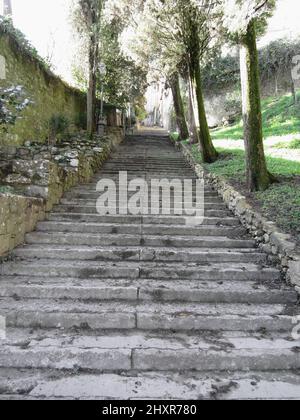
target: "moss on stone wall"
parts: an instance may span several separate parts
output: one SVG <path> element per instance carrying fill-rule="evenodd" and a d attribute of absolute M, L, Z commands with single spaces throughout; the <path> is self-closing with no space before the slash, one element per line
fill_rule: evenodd
<path fill-rule="evenodd" d="M 8 193 L 0 193 L 0 257 L 5 256 L 17 246 L 24 243 L 26 233 L 33 231 L 38 221 L 44 220 L 47 215 L 60 200 L 64 193 L 81 183 L 88 183 L 96 172 L 100 170 L 112 151 L 123 141 L 123 130 L 119 128 L 108 128 L 104 138 L 98 138 L 99 143 L 97 147 L 92 147 L 88 145 L 78 151 L 78 147 L 68 150 L 72 155 L 76 154 L 77 158 L 73 162 L 62 164 L 55 160 L 44 159 L 24 160 L 21 159 L 13 161 L 13 166 L 18 173 L 29 176 L 31 173 L 32 183 L 24 186 L 22 195 L 18 195 L 12 192 Z"/>
<path fill-rule="evenodd" d="M 0 133 L 0 144 L 12 144 L 21 145 L 27 140 L 45 142 L 48 137 L 48 123 L 51 116 L 59 114 L 63 115 L 68 118 L 71 123 L 77 123 L 81 121 L 86 109 L 86 102 L 85 95 L 79 91 L 69 86 L 44 67 L 35 57 L 31 57 L 29 53 L 24 53 L 13 38 L 7 34 L 0 33 L 0 54 L 5 58 L 6 66 L 6 80 L 0 80 L 0 87 L 7 87 L 13 85 L 22 85 L 26 92 L 26 96 L 30 98 L 34 103 L 23 112 L 22 117 L 14 127 L 9 128 L 8 134 Z"/>

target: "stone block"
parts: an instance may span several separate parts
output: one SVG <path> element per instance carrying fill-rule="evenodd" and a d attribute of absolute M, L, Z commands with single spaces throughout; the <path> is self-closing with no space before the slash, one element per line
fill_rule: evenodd
<path fill-rule="evenodd" d="M 0 235 L 0 255 L 4 255 L 5 254 L 9 251 L 10 247 L 10 235 L 6 234 L 7 235 Z"/>
<path fill-rule="evenodd" d="M 289 264 L 289 278 L 292 284 L 297 286 L 300 287 L 300 259 L 296 261 L 290 261 Z"/>

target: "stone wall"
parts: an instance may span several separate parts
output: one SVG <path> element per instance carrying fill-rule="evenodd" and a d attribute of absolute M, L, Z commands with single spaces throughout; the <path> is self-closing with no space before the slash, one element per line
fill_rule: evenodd
<path fill-rule="evenodd" d="M 235 121 L 236 117 L 240 118 L 237 109 L 231 109 L 228 105 L 228 101 L 233 95 L 236 96 L 237 88 L 238 90 L 240 85 L 234 84 L 216 92 L 213 92 L 205 90 L 204 94 L 205 100 L 205 105 L 208 122 L 210 127 L 226 125 Z M 291 85 L 290 74 L 288 71 L 287 74 L 280 76 L 278 83 L 279 87 L 278 94 L 279 98 L 284 95 L 291 95 Z M 276 95 L 274 84 L 274 79 L 269 79 L 271 80 L 261 82 L 261 88 L 262 98 L 268 98 Z M 295 85 L 296 89 L 300 89 L 300 80 L 295 80 Z"/>
<path fill-rule="evenodd" d="M 0 194 L 0 256 L 4 255 L 9 251 L 13 249 L 24 241 L 25 234 L 34 230 L 36 223 L 45 217 L 45 211 L 44 200 L 35 198 L 27 198 L 22 196 L 6 194 Z"/>
<path fill-rule="evenodd" d="M 69 86 L 44 67 L 39 60 L 23 50 L 15 39 L 11 36 L 7 34 L 3 34 L 0 29 L 0 53 L 5 61 L 5 79 L 0 80 L 0 87 L 4 87 L 20 85 L 24 87 L 26 94 L 33 102 L 22 114 L 22 119 L 20 119 L 14 127 L 10 128 L 8 135 L 0 133 L 0 144 L 16 144 L 21 145 L 27 140 L 45 142 L 48 137 L 49 132 L 48 125 L 50 118 L 54 115 L 60 114 L 68 118 L 71 124 L 78 124 L 82 121 L 86 111 L 86 99 L 84 94 L 77 90 Z"/>
<path fill-rule="evenodd" d="M 274 262 L 280 264 L 283 274 L 289 283 L 295 286 L 297 291 L 300 292 L 300 252 L 290 234 L 285 234 L 278 228 L 274 222 L 269 221 L 251 207 L 244 196 L 237 191 L 223 178 L 205 170 L 201 165 L 196 162 L 189 148 L 183 144 L 179 145 L 186 159 L 194 169 L 199 178 L 205 178 L 220 195 L 228 207 L 240 220 L 243 225 L 254 238 L 261 249 L 268 254 L 270 262 Z"/>
<path fill-rule="evenodd" d="M 34 230 L 37 222 L 44 219 L 49 211 L 57 204 L 64 193 L 79 183 L 86 183 L 101 167 L 112 151 L 123 139 L 123 129 L 108 128 L 105 137 L 88 140 L 84 137 L 78 136 L 77 140 L 73 139 L 68 143 L 63 144 L 59 147 L 53 147 L 30 145 L 16 150 L 15 154 L 10 156 L 8 163 L 10 171 L 1 183 L 13 189 L 14 193 L 0 194 L 0 256 L 4 256 L 18 245 L 24 242 L 25 234 Z"/>

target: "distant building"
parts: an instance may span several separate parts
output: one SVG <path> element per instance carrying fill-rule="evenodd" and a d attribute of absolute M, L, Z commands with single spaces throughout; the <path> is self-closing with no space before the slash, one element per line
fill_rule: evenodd
<path fill-rule="evenodd" d="M 166 83 L 163 79 L 162 81 L 151 84 L 148 89 L 146 93 L 146 101 L 147 99 L 146 110 L 148 115 L 146 120 L 144 122 L 145 126 L 151 127 L 154 126 L 162 127 L 168 130 L 171 129 L 170 124 L 170 118 L 172 111 L 173 103 L 172 99 L 172 95 L 170 89 L 166 89 Z"/>

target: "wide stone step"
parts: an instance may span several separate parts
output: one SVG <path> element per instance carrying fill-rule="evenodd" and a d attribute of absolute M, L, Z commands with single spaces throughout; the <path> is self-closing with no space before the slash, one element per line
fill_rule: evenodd
<path fill-rule="evenodd" d="M 164 372 L 148 372 L 120 374 L 113 373 L 101 374 L 74 373 L 68 377 L 62 372 L 53 377 L 53 373 L 47 373 L 43 370 L 39 371 L 11 369 L 0 370 L 3 375 L 12 378 L 10 384 L 4 384 L 0 387 L 6 394 L 2 399 L 16 400 L 20 399 L 20 388 L 22 392 L 21 398 L 27 400 L 49 399 L 68 400 L 157 400 L 165 401 L 170 400 L 248 400 L 299 400 L 300 384 L 300 378 L 296 373 L 284 371 L 266 372 L 235 372 L 231 373 L 221 372 L 212 372 L 208 375 L 200 372 L 186 373 Z"/>
<path fill-rule="evenodd" d="M 101 177 L 103 176 L 109 178 L 112 176 L 119 176 L 120 173 L 124 178 L 125 172 L 130 176 L 135 177 L 133 176 L 140 177 L 145 176 L 149 178 L 162 179 L 162 178 L 173 179 L 198 179 L 194 172 L 189 168 L 184 166 L 178 166 L 178 169 L 175 165 L 169 168 L 167 167 L 161 167 L 161 165 L 147 165 L 142 168 L 138 166 L 128 166 L 122 165 L 119 167 L 116 165 L 109 166 L 105 166 L 102 168 Z"/>
<path fill-rule="evenodd" d="M 182 164 L 182 162 L 175 163 L 168 165 L 163 165 L 160 163 L 151 163 L 145 164 L 143 161 L 139 164 L 134 165 L 126 164 L 122 164 L 118 163 L 106 164 L 102 167 L 101 176 L 102 173 L 115 175 L 121 173 L 119 172 L 135 173 L 139 176 L 140 175 L 151 175 L 152 173 L 161 176 L 163 175 L 168 177 L 181 177 L 188 176 L 194 179 L 198 178 L 190 167 Z"/>
<path fill-rule="evenodd" d="M 83 279 L 102 278 L 123 278 L 134 279 L 141 278 L 150 279 L 185 280 L 212 280 L 216 281 L 235 280 L 248 280 L 261 281 L 276 280 L 280 278 L 280 272 L 272 268 L 265 268 L 261 265 L 242 263 L 197 264 L 195 263 L 147 263 L 143 262 L 137 263 L 133 262 L 111 263 L 88 261 L 84 261 L 44 260 L 28 260 L 22 261 L 15 261 L 4 264 L 1 268 L 2 275 L 17 275 L 49 277 L 71 277 Z"/>
<path fill-rule="evenodd" d="M 86 213 L 92 212 L 96 212 L 96 206 L 97 200 L 81 200 L 73 199 L 75 200 L 61 199 L 61 205 L 64 206 L 77 209 L 79 208 Z M 179 209 L 183 211 L 186 209 L 192 210 L 196 208 L 196 201 L 189 203 L 186 206 L 183 201 L 181 207 L 179 201 L 174 207 L 174 204 L 171 200 L 169 209 L 170 208 L 172 212 Z M 204 209 L 209 210 L 227 210 L 227 208 L 223 202 L 208 202 L 204 201 Z M 150 210 L 151 210 L 151 199 L 148 203 L 148 206 L 144 206 Z M 164 203 L 161 200 L 159 203 L 159 208 L 161 209 Z M 117 200 L 117 210 L 119 210 L 119 200 Z M 124 209 L 128 208 L 125 206 L 120 206 Z M 155 206 L 157 203 L 155 200 Z"/>
<path fill-rule="evenodd" d="M 74 330 L 65 332 L 54 329 L 45 330 L 41 329 L 32 330 L 24 328 L 7 328 L 7 333 L 6 337 L 2 342 L 3 346 L 20 347 L 27 349 L 31 349 L 36 348 L 45 349 L 50 346 L 61 348 L 63 347 L 68 348 L 76 347 L 84 349 L 128 349 L 132 350 L 141 348 L 163 350 L 167 349 L 174 350 L 196 349 L 209 350 L 213 343 L 218 350 L 233 349 L 239 350 L 252 349 L 295 349 L 297 341 L 287 336 L 285 332 L 270 332 L 267 336 L 264 331 L 250 333 L 241 331 L 219 331 L 218 334 L 209 331 L 195 332 L 174 332 L 158 331 L 154 332 L 133 330 L 125 331 L 100 331 L 96 334 L 87 330 L 83 332 Z M 26 346 L 23 337 L 27 337 L 26 342 Z"/>
<path fill-rule="evenodd" d="M 195 401 L 202 400 L 299 400 L 300 386 L 300 379 L 298 374 L 291 371 L 249 372 L 212 372 L 208 374 L 204 372 L 144 372 L 104 373 L 72 372 L 72 375 L 67 375 L 62 371 L 54 371 L 49 370 L 0 368 L 1 400 L 94 400 L 162 400 L 162 402 L 169 400 L 191 400 Z M 9 377 L 9 382 L 5 379 Z"/>
<path fill-rule="evenodd" d="M 84 222 L 78 223 L 70 221 L 49 221 L 38 223 L 37 228 L 38 231 L 49 232 L 68 232 L 93 233 L 97 234 L 101 233 L 114 234 L 135 234 L 167 236 L 185 236 L 198 237 L 213 236 L 217 238 L 223 236 L 235 239 L 243 238 L 246 237 L 246 230 L 240 226 L 231 227 L 225 226 L 204 225 L 197 226 L 197 228 L 193 227 L 178 225 L 157 225 L 141 223 L 141 221 L 137 222 L 140 224 L 112 223 L 100 223 Z"/>
<path fill-rule="evenodd" d="M 128 281 L 124 279 L 114 280 L 80 280 L 76 279 L 31 277 L 17 276 L 2 276 L 0 287 L 0 297 L 12 297 L 36 299 L 40 298 L 47 299 L 72 299 L 84 301 L 99 301 L 118 300 L 134 302 L 141 301 L 168 302 L 174 301 L 183 302 L 213 303 L 217 302 L 224 303 L 289 304 L 295 304 L 297 300 L 297 293 L 288 288 L 284 288 L 278 281 L 277 288 L 271 289 L 263 284 L 246 281 L 208 282 L 192 281 L 188 283 L 178 280 L 172 282 L 146 279 Z"/>
<path fill-rule="evenodd" d="M 218 249 L 218 250 L 190 248 L 183 250 L 169 247 L 165 248 L 133 247 L 129 246 L 123 247 L 109 247 L 73 246 L 47 246 L 41 247 L 38 245 L 34 246 L 28 246 L 16 249 L 13 253 L 13 256 L 21 258 L 55 259 L 70 260 L 113 261 L 136 261 L 197 262 L 205 263 L 218 262 L 241 262 L 261 264 L 266 263 L 267 259 L 265 254 L 251 249 Z"/>
<path fill-rule="evenodd" d="M 101 177 L 96 181 L 93 183 L 86 184 L 82 184 L 76 187 L 72 188 L 72 193 L 79 194 L 77 193 L 84 194 L 97 193 L 96 186 L 97 188 L 98 181 L 99 181 L 104 178 L 107 178 L 116 181 L 116 185 L 118 186 L 118 177 L 113 178 L 108 176 L 106 177 L 104 176 L 103 178 Z M 205 194 L 214 195 L 218 194 L 210 187 L 205 187 L 204 190 Z M 193 189 L 189 188 L 186 188 L 185 191 L 190 195 L 195 192 L 194 187 Z M 98 194 L 99 196 L 99 191 Z"/>
<path fill-rule="evenodd" d="M 19 348 L 3 344 L 0 349 L 0 367 L 13 368 L 49 369 L 70 371 L 77 370 L 100 372 L 112 372 L 137 370 L 138 371 L 201 371 L 209 372 L 213 371 L 226 372 L 270 371 L 285 370 L 296 370 L 300 368 L 300 362 L 299 353 L 292 346 L 281 348 L 269 342 L 270 347 L 265 347 L 261 349 L 258 342 L 258 348 L 237 349 L 226 347 L 226 343 L 218 347 L 218 343 L 214 343 L 214 349 L 208 343 L 202 347 L 200 342 L 198 348 L 179 348 L 172 349 L 168 348 L 169 341 L 165 339 L 156 347 L 147 348 L 147 344 L 142 348 L 122 348 L 122 339 L 119 344 L 119 348 L 111 347 L 103 348 L 99 347 L 86 349 L 78 346 L 66 346 L 60 347 L 49 344 L 46 348 L 38 344 L 30 348 Z"/>
<path fill-rule="evenodd" d="M 74 188 L 83 187 L 96 190 L 96 186 L 100 180 L 107 179 L 114 180 L 118 185 L 120 178 L 123 182 L 127 177 L 128 181 L 139 178 L 141 178 L 147 181 L 150 187 L 152 179 L 159 180 L 167 180 L 171 182 L 175 180 L 177 181 L 181 181 L 183 186 L 185 180 L 193 181 L 194 184 L 199 179 L 196 175 L 191 173 L 192 172 L 179 173 L 175 169 L 174 173 L 166 172 L 157 170 L 157 172 L 145 171 L 140 172 L 134 171 L 125 171 L 117 170 L 115 171 L 104 171 L 100 173 L 92 180 L 86 183 L 84 183 Z M 208 185 L 205 186 L 205 191 L 213 191 L 212 187 Z M 126 178 L 125 176 L 125 172 L 126 172 Z"/>
<path fill-rule="evenodd" d="M 90 206 L 63 205 L 57 205 L 54 210 L 57 213 L 70 213 L 74 212 L 76 214 L 91 214 L 93 215 L 98 213 L 97 211 L 96 204 Z M 174 208 L 171 206 L 166 209 L 159 208 L 162 215 L 177 215 L 181 216 L 189 215 L 186 211 L 197 211 L 193 207 L 185 209 L 179 208 L 178 207 Z M 207 217 L 214 217 L 218 218 L 231 216 L 231 213 L 227 210 L 211 210 L 209 206 L 205 205 L 205 210 L 204 215 Z M 106 205 L 105 209 L 107 215 L 122 214 L 126 213 L 131 214 L 127 211 L 128 207 L 114 207 L 108 208 Z M 143 207 L 140 214 L 146 215 L 151 214 L 151 207 Z M 226 206 L 221 206 L 224 208 Z"/>
<path fill-rule="evenodd" d="M 77 201 L 78 203 L 83 202 L 84 204 L 88 201 L 93 201 L 93 204 L 99 197 L 101 193 L 94 191 L 86 191 L 81 193 L 77 193 L 72 190 L 64 195 L 64 199 L 60 201 L 63 205 L 64 202 Z M 204 197 L 206 202 L 213 203 L 223 203 L 222 199 L 215 193 L 205 193 Z M 151 197 L 154 197 L 156 201 L 162 202 L 162 195 L 156 195 L 152 196 L 149 192 L 148 198 L 151 203 Z M 196 202 L 196 193 L 189 192 L 188 196 L 189 200 L 193 200 L 193 202 Z M 117 199 L 118 201 L 120 196 L 122 198 L 126 197 L 126 191 L 122 191 L 121 193 L 117 192 Z M 178 193 L 174 194 L 172 191 L 171 198 L 173 200 L 175 196 L 177 200 L 178 197 L 182 197 L 184 198 L 183 194 Z M 127 197 L 130 197 L 136 193 L 127 193 Z"/>
<path fill-rule="evenodd" d="M 95 223 L 132 223 L 137 224 L 142 222 L 146 224 L 167 225 L 187 225 L 187 221 L 185 217 L 179 216 L 124 216 L 120 215 L 112 216 L 110 215 L 102 216 L 95 214 L 76 213 L 70 212 L 66 213 L 60 212 L 57 213 L 53 212 L 48 215 L 48 220 L 53 221 L 68 221 L 72 220 Z M 208 217 L 206 216 L 203 221 L 203 225 L 231 226 L 240 226 L 239 220 L 235 217 L 225 216 L 227 217 Z M 198 225 L 194 225 L 195 229 L 199 226 Z"/>
<path fill-rule="evenodd" d="M 79 246 L 127 246 L 125 247 L 133 246 L 146 247 L 144 246 L 157 247 L 192 248 L 231 248 L 242 248 L 244 249 L 255 248 L 255 242 L 252 240 L 241 240 L 215 236 L 205 237 L 198 236 L 194 237 L 188 236 L 169 236 L 163 235 L 159 236 L 147 235 L 147 230 L 142 235 L 141 233 L 134 235 L 113 233 L 111 234 L 97 234 L 65 232 L 37 232 L 26 235 L 27 244 L 49 244 Z M 152 233 L 154 229 L 148 230 Z"/>
<path fill-rule="evenodd" d="M 60 329 L 71 329 L 78 328 L 82 330 L 125 330 L 182 331 L 229 331 L 258 332 L 263 330 L 272 331 L 292 331 L 293 325 L 293 318 L 285 314 L 287 305 L 227 304 L 165 303 L 155 303 L 127 304 L 120 302 L 98 303 L 84 303 L 80 301 L 62 302 L 56 300 L 36 299 L 26 299 L 18 300 L 7 298 L 0 305 L 1 314 L 6 318 L 6 327 L 23 328 Z"/>
<path fill-rule="evenodd" d="M 158 179 L 164 178 L 173 179 L 184 179 L 185 177 L 191 179 L 198 179 L 194 172 L 189 168 L 185 166 L 180 166 L 177 168 L 175 164 L 173 167 L 168 168 L 167 166 L 163 167 L 160 165 L 146 165 L 142 168 L 139 166 L 135 166 L 123 165 L 119 166 L 114 164 L 110 166 L 106 165 L 103 168 L 101 175 L 107 176 L 114 175 L 119 175 L 120 173 L 124 176 L 124 172 L 134 175 L 135 173 L 139 177 L 143 175 L 150 177 L 152 176 Z"/>

